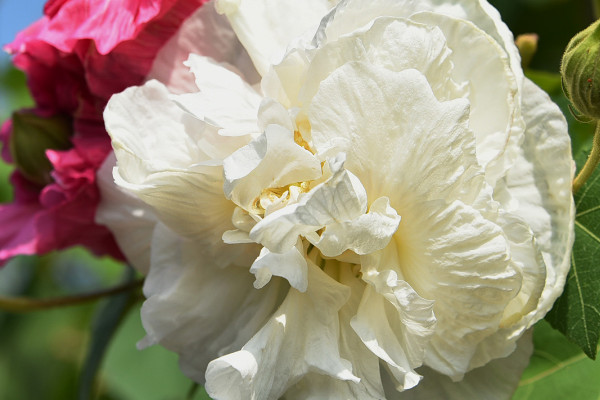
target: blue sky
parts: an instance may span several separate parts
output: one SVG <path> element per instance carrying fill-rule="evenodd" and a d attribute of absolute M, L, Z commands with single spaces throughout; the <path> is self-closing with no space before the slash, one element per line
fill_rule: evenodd
<path fill-rule="evenodd" d="M 12 41 L 17 32 L 21 30 L 42 16 L 43 10 L 44 0 L 0 0 L 0 47 Z M 9 58 L 2 50 L 0 58 L 0 62 L 4 62 Z"/>

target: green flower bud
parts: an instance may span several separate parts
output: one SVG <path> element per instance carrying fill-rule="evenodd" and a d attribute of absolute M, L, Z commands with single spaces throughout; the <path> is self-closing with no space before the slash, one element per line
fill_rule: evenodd
<path fill-rule="evenodd" d="M 24 110 L 13 113 L 12 118 L 12 133 L 10 139 L 10 151 L 17 168 L 30 181 L 43 185 L 47 184 L 52 181 L 50 174 L 52 167 L 45 153 L 47 149 L 60 150 L 65 150 L 71 147 L 70 137 L 72 132 L 72 123 L 69 117 L 62 115 L 57 115 L 47 118 L 39 116 L 32 111 Z"/>
<path fill-rule="evenodd" d="M 567 96 L 576 110 L 584 116 L 594 119 L 600 119 L 600 73 L 599 69 L 600 53 L 600 19 L 587 28 L 573 37 L 569 43 L 563 56 L 561 67 L 561 72 L 563 83 L 563 88 Z"/>

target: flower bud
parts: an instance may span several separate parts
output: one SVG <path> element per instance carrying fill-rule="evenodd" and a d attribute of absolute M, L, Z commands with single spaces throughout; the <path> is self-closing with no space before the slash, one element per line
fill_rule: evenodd
<path fill-rule="evenodd" d="M 595 119 L 600 119 L 600 75 L 599 71 L 600 51 L 600 19 L 587 28 L 573 37 L 566 48 L 562 61 L 561 70 L 564 91 L 574 107 L 584 116 Z"/>
<path fill-rule="evenodd" d="M 10 140 L 10 151 L 17 168 L 30 181 L 43 185 L 52 182 L 50 174 L 52 167 L 45 153 L 47 149 L 63 150 L 71 147 L 70 137 L 72 132 L 72 126 L 71 119 L 63 115 L 55 115 L 51 117 L 42 117 L 30 110 L 22 110 L 12 114 L 12 132 Z"/>
<path fill-rule="evenodd" d="M 522 34 L 517 37 L 515 41 L 521 57 L 521 64 L 523 69 L 527 69 L 529 66 L 533 57 L 537 50 L 538 46 L 538 35 L 534 33 L 530 33 L 526 34 Z"/>

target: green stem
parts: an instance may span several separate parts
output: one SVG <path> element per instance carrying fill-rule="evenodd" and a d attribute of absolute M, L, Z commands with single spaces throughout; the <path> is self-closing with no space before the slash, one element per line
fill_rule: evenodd
<path fill-rule="evenodd" d="M 46 299 L 36 299 L 20 297 L 10 297 L 0 296 L 0 310 L 17 313 L 37 311 L 59 307 L 76 305 L 81 304 L 135 289 L 142 286 L 144 280 L 142 279 L 136 281 L 130 282 L 107 289 L 102 290 L 95 292 L 77 295 Z"/>
<path fill-rule="evenodd" d="M 573 193 L 576 193 L 585 183 L 590 177 L 600 162 L 600 123 L 596 122 L 596 126 L 593 141 L 593 145 L 589 156 L 585 164 L 574 180 L 573 183 Z"/>

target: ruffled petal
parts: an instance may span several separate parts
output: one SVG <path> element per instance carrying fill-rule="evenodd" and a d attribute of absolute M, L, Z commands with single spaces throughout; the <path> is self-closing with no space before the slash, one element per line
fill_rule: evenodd
<path fill-rule="evenodd" d="M 153 233 L 158 220 L 151 207 L 135 196 L 115 185 L 112 172 L 117 160 L 112 152 L 97 173 L 97 182 L 101 195 L 101 199 L 96 212 L 96 223 L 107 226 L 113 234 L 119 246 L 129 263 L 142 273 L 147 274 L 150 267 L 150 250 Z"/>
<path fill-rule="evenodd" d="M 398 228 L 401 218 L 397 213 L 389 204 L 389 199 L 382 197 L 375 200 L 367 212 L 350 221 L 343 221 L 327 225 L 318 242 L 314 243 L 321 251 L 324 256 L 331 257 L 335 257 L 340 255 L 348 249 L 359 255 L 368 254 L 382 249 L 387 245 Z"/>
<path fill-rule="evenodd" d="M 216 0 L 216 6 L 218 11 L 226 15 L 238 37 L 248 52 L 256 68 L 262 76 L 266 73 L 270 65 L 277 64 L 282 58 L 289 43 L 309 31 L 309 38 L 316 29 L 322 17 L 336 4 L 338 0 L 306 0 L 299 2 L 292 0 L 285 0 L 274 2 L 270 2 L 263 0 Z"/>
<path fill-rule="evenodd" d="M 382 17 L 374 20 L 371 24 L 333 42 L 327 43 L 316 50 L 306 73 L 306 82 L 299 93 L 287 93 L 298 98 L 298 105 L 308 104 L 318 90 L 320 82 L 343 64 L 353 61 L 366 62 L 396 72 L 408 69 L 416 69 L 425 76 L 438 100 L 449 100 L 466 94 L 465 89 L 458 86 L 454 80 L 452 71 L 454 67 L 451 61 L 451 51 L 441 30 L 434 25 L 429 26 L 399 18 Z M 274 67 L 272 73 L 288 72 L 288 65 L 279 65 Z"/>
<path fill-rule="evenodd" d="M 517 294 L 506 306 L 498 330 L 483 340 L 478 344 L 470 363 L 469 369 L 480 367 L 497 358 L 504 358 L 514 351 L 517 341 L 525 331 L 533 326 L 537 319 L 532 318 L 537 312 L 537 308 L 541 303 L 543 290 L 546 284 L 547 268 L 533 232 L 522 219 L 512 214 L 501 212 L 496 221 L 502 228 L 510 248 L 511 265 L 521 276 L 521 286 Z"/>
<path fill-rule="evenodd" d="M 334 281 L 315 265 L 309 261 L 308 274 L 309 284 L 306 293 L 301 293 L 292 288 L 281 306 L 264 326 L 239 352 L 228 354 L 213 361 L 209 364 L 206 374 L 206 389 L 209 395 L 216 399 L 279 399 L 288 388 L 310 372 L 331 376 L 340 380 L 359 382 L 358 378 L 352 374 L 352 364 L 340 357 L 338 348 L 339 326 L 338 312 L 348 299 L 350 294 L 349 288 Z"/>
<path fill-rule="evenodd" d="M 573 225 L 575 208 L 572 197 L 571 186 L 574 169 L 566 121 L 560 110 L 550 99 L 547 94 L 530 81 L 526 80 L 523 87 L 523 117 L 527 125 L 524 141 L 518 148 L 513 149 L 518 155 L 514 167 L 509 170 L 504 180 L 510 198 L 505 200 L 506 208 L 527 222 L 535 235 L 536 241 L 542 253 L 547 269 L 546 285 L 535 313 L 529 317 L 533 323 L 543 317 L 552 306 L 557 297 L 561 294 L 570 265 L 570 255 L 574 237 Z"/>
<path fill-rule="evenodd" d="M 203 254 L 201 244 L 181 238 L 160 223 L 155 231 L 152 243 L 152 266 L 145 282 L 144 293 L 147 298 L 142 308 L 142 321 L 147 335 L 137 346 L 142 348 L 158 343 L 181 355 L 180 364 L 184 373 L 197 382 L 204 382 L 204 372 L 209 361 L 224 354 L 239 350 L 264 324 L 280 304 L 288 288 L 282 281 L 274 279 L 268 287 L 258 291 L 252 287 L 252 277 L 245 268 L 234 267 L 218 268 L 212 260 Z M 258 249 L 254 246 L 245 245 L 245 250 L 255 257 Z M 222 301 L 225 294 L 228 301 Z"/>
<path fill-rule="evenodd" d="M 263 245 L 272 251 L 279 252 L 285 251 L 295 244 L 299 236 L 306 236 L 314 242 L 317 238 L 316 231 L 329 224 L 346 221 L 351 221 L 363 214 L 367 208 L 367 198 L 366 193 L 362 185 L 355 176 L 343 168 L 345 159 L 345 155 L 341 154 L 334 159 L 329 160 L 330 169 L 333 175 L 327 180 L 310 191 L 300 198 L 298 202 L 271 213 L 255 225 L 250 232 L 250 238 Z"/>
<path fill-rule="evenodd" d="M 224 160 L 224 172 L 225 180 L 224 187 L 225 195 L 241 207 L 249 211 L 255 207 L 253 203 L 265 189 L 285 187 L 287 185 L 315 179 L 321 176 L 321 166 L 319 160 L 295 142 L 293 132 L 278 125 L 269 125 L 263 134 Z"/>
<path fill-rule="evenodd" d="M 359 336 L 364 344 L 387 365 L 393 376 L 398 390 L 402 391 L 416 386 L 420 380 L 420 375 L 415 372 L 414 368 L 421 366 L 425 355 L 425 347 L 434 330 L 436 319 L 433 313 L 433 301 L 422 298 L 414 291 L 408 283 L 397 279 L 397 274 L 393 271 L 387 271 L 379 272 L 372 270 L 363 274 L 363 279 L 369 283 L 363 295 L 356 315 L 351 322 L 351 326 Z"/>
<path fill-rule="evenodd" d="M 394 391 L 391 386 L 386 387 L 387 400 L 429 400 L 433 399 L 456 400 L 504 400 L 509 399 L 517 388 L 521 375 L 527 366 L 533 350 L 531 330 L 518 341 L 516 350 L 510 356 L 494 360 L 484 366 L 468 372 L 461 381 L 455 382 L 445 376 L 425 367 L 418 371 L 423 374 L 423 380 L 416 388 L 401 394 Z"/>
<path fill-rule="evenodd" d="M 521 274 L 510 261 L 509 245 L 500 226 L 487 219 L 477 210 L 458 201 L 447 204 L 441 200 L 412 204 L 403 215 L 403 219 L 394 238 L 396 248 L 386 249 L 397 254 L 397 259 L 387 256 L 379 260 L 375 257 L 365 265 L 383 269 L 390 264 L 397 263 L 401 276 L 423 297 L 435 301 L 434 310 L 438 322 L 435 333 L 427 346 L 426 365 L 457 379 L 468 370 L 478 343 L 498 330 L 505 308 L 517 294 L 521 284 Z"/>
<path fill-rule="evenodd" d="M 438 26 L 452 51 L 449 61 L 454 65 L 450 75 L 456 83 L 468 85 L 468 93 L 465 97 L 470 102 L 469 128 L 476 134 L 477 156 L 478 161 L 486 170 L 486 181 L 491 184 L 504 174 L 511 160 L 504 160 L 505 156 L 504 151 L 510 136 L 516 136 L 517 141 L 522 136 L 524 125 L 520 119 L 519 86 L 515 73 L 511 70 L 510 59 L 504 50 L 494 39 L 479 28 L 472 22 L 430 12 L 422 12 L 411 16 L 411 19 L 428 25 Z"/>
<path fill-rule="evenodd" d="M 182 107 L 200 119 L 218 128 L 221 135 L 230 136 L 239 136 L 258 133 L 257 120 L 257 114 L 262 97 L 244 81 L 240 75 L 226 68 L 227 64 L 220 64 L 209 58 L 191 53 L 185 63 L 194 75 L 196 84 L 200 91 L 199 93 L 185 94 L 178 96 L 174 96 L 174 100 Z"/>
<path fill-rule="evenodd" d="M 468 104 L 463 98 L 441 103 L 436 99 L 425 77 L 417 70 L 405 70 L 397 73 L 371 64 L 350 62 L 337 69 L 322 82 L 308 109 L 314 146 L 320 155 L 340 152 L 347 152 L 346 168 L 359 178 L 372 199 L 388 196 L 392 206 L 404 218 L 403 204 L 437 198 L 460 199 L 469 203 L 475 200 L 483 184 L 483 175 L 475 156 L 475 137 L 467 128 Z"/>
<path fill-rule="evenodd" d="M 229 249 L 221 237 L 224 232 L 233 228 L 231 218 L 235 205 L 224 198 L 222 190 L 223 182 L 221 160 L 212 159 L 211 149 L 219 146 L 221 151 L 236 147 L 240 139 L 219 136 L 214 129 L 185 112 L 168 99 L 168 94 L 164 86 L 153 80 L 141 87 L 129 89 L 111 100 L 105 112 L 107 128 L 113 139 L 117 164 L 114 175 L 117 184 L 134 194 L 153 208 L 162 221 L 184 237 L 200 241 L 207 257 L 218 259 L 225 264 L 235 257 L 237 248 Z M 202 146 L 208 142 L 216 143 L 214 147 Z"/>
<path fill-rule="evenodd" d="M 365 3 L 360 0 L 344 0 L 324 19 L 314 39 L 320 44 L 325 41 L 332 41 L 347 33 L 357 30 L 379 17 L 386 16 L 409 18 L 413 14 L 424 11 L 429 11 L 473 22 L 479 28 L 496 40 L 507 54 L 509 58 L 511 67 L 520 85 L 523 75 L 520 65 L 520 57 L 514 42 L 514 37 L 506 25 L 502 21 L 499 13 L 486 0 L 411 0 L 399 2 L 395 0 L 375 0 Z"/>
<path fill-rule="evenodd" d="M 260 254 L 251 266 L 250 272 L 256 274 L 256 279 L 254 283 L 254 287 L 259 289 L 265 286 L 271 279 L 273 275 L 285 278 L 290 284 L 294 288 L 301 292 L 306 292 L 308 284 L 307 267 L 307 262 L 304 256 L 304 251 L 300 239 L 296 246 L 283 253 L 276 253 L 270 252 L 267 248 L 263 248 Z"/>
<path fill-rule="evenodd" d="M 336 260 L 326 260 L 325 271 L 334 271 L 339 272 L 338 276 L 339 282 L 351 288 L 351 295 L 349 299 L 339 312 L 340 324 L 340 337 L 339 341 L 340 355 L 352 363 L 354 375 L 360 378 L 360 382 L 348 381 L 342 381 L 325 375 L 314 373 L 309 373 L 299 382 L 286 391 L 285 399 L 302 399 L 321 400 L 326 393 L 331 399 L 385 400 L 380 373 L 380 359 L 370 351 L 350 325 L 350 321 L 356 314 L 366 286 L 364 282 L 353 273 L 351 265 L 337 262 Z"/>
<path fill-rule="evenodd" d="M 155 1 L 125 0 L 117 6 L 105 1 L 81 1 L 53 2 L 44 8 L 48 22 L 38 35 L 47 42 L 64 52 L 71 52 L 77 40 L 90 39 L 94 41 L 96 47 L 101 54 L 107 54 L 122 42 L 136 37 L 147 23 L 160 18 L 170 11 L 178 2 L 177 0 Z M 203 1 L 194 0 L 186 2 L 195 9 L 200 6 Z M 185 2 L 180 2 L 179 7 L 185 7 Z"/>
<path fill-rule="evenodd" d="M 156 79 L 166 85 L 172 93 L 185 93 L 194 88 L 194 77 L 184 66 L 184 62 L 188 59 L 190 54 L 200 54 L 231 66 L 244 77 L 245 81 L 252 84 L 258 82 L 259 77 L 247 53 L 235 35 L 227 19 L 216 13 L 214 2 L 207 2 L 182 23 L 177 32 L 160 50 L 156 55 L 151 69 L 148 73 L 147 80 Z"/>

